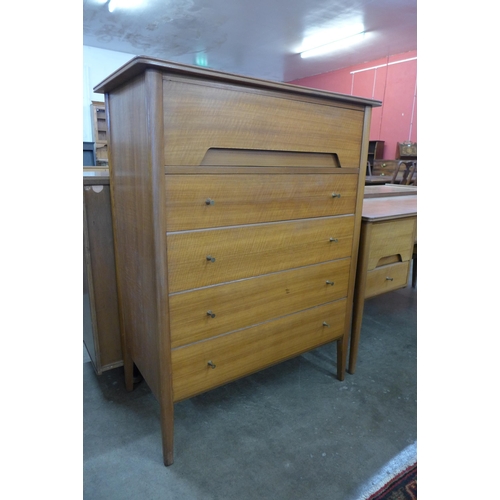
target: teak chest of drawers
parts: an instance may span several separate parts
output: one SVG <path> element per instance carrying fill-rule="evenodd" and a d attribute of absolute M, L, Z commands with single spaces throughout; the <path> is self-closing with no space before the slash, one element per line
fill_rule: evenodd
<path fill-rule="evenodd" d="M 160 403 L 164 463 L 173 463 L 173 404 L 327 343 L 337 341 L 337 377 L 343 380 L 351 315 L 371 109 L 381 102 L 255 79 L 138 56 L 97 86 L 95 90 L 105 94 L 108 116 L 109 156 L 121 328 L 126 387 L 131 390 L 134 363 Z"/>

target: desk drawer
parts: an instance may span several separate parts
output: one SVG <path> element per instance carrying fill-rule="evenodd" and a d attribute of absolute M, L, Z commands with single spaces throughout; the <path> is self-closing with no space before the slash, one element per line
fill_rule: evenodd
<path fill-rule="evenodd" d="M 174 233 L 167 233 L 168 279 L 170 293 L 286 270 L 347 257 L 351 255 L 354 220 L 354 216 L 340 216 L 278 223 L 273 223 Z"/>
<path fill-rule="evenodd" d="M 405 287 L 408 283 L 410 261 L 394 264 L 380 267 L 367 273 L 367 279 L 365 291 L 365 296 L 366 298 L 394 290 L 400 288 Z"/>
<path fill-rule="evenodd" d="M 172 350 L 172 366 L 174 401 L 178 401 L 195 395 L 272 365 L 276 363 L 341 337 L 345 330 L 346 299 L 330 303 L 258 325 L 250 328 Z M 208 364 L 210 360 L 216 367 L 212 369 Z"/>
<path fill-rule="evenodd" d="M 172 347 L 174 348 L 289 314 L 346 297 L 349 277 L 350 258 L 286 271 L 172 295 L 169 297 L 170 311 L 170 327 Z"/>
<path fill-rule="evenodd" d="M 354 212 L 356 199 L 357 174 L 266 174 L 178 175 L 168 174 L 166 178 L 167 231 L 173 231 L 288 220 L 349 214 Z"/>
<path fill-rule="evenodd" d="M 368 260 L 368 270 L 374 269 L 384 263 L 384 259 L 395 257 L 395 261 L 409 261 L 412 257 L 416 224 L 416 217 L 407 218 L 383 222 L 374 223 L 371 229 L 370 244 L 370 248 Z"/>

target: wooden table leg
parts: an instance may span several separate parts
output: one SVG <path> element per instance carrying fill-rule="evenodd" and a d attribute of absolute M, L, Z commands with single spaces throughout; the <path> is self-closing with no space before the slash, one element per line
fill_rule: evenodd
<path fill-rule="evenodd" d="M 371 234 L 372 224 L 362 224 L 361 232 L 356 281 L 354 293 L 353 309 L 350 341 L 349 362 L 348 372 L 351 374 L 355 373 L 357 357 L 364 305 L 368 263 L 369 246 L 369 239 Z"/>

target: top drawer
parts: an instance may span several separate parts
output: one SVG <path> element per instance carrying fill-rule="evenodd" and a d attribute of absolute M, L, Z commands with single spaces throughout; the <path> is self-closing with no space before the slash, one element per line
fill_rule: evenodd
<path fill-rule="evenodd" d="M 329 216 L 353 213 L 355 208 L 358 175 L 354 174 L 264 174 L 178 175 L 168 174 L 166 180 L 167 231 L 175 231 L 224 226 Z"/>
<path fill-rule="evenodd" d="M 206 161 L 206 156 L 212 148 L 226 150 L 229 154 L 236 150 L 328 153 L 336 155 L 341 167 L 359 168 L 364 116 L 364 105 L 332 103 L 328 101 L 302 99 L 288 95 L 280 95 L 264 90 L 259 91 L 234 87 L 223 87 L 212 84 L 191 81 L 165 76 L 163 86 L 164 157 L 166 165 L 200 165 L 215 164 Z"/>
<path fill-rule="evenodd" d="M 395 257 L 397 262 L 403 262 L 411 260 L 413 252 L 415 238 L 416 224 L 416 217 L 411 217 L 389 221 L 373 223 L 371 231 L 369 257 L 368 258 L 368 270 L 371 270 L 379 266 L 384 264 L 384 260 L 391 257 Z"/>

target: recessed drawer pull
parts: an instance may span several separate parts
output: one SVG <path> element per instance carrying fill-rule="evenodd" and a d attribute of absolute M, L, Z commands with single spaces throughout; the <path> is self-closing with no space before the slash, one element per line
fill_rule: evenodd
<path fill-rule="evenodd" d="M 341 196 L 341 194 L 339 193 L 332 193 L 332 198 L 340 198 Z"/>
<path fill-rule="evenodd" d="M 211 262 L 215 262 L 216 260 L 215 258 L 209 255 L 206 258 L 207 261 Z"/>
<path fill-rule="evenodd" d="M 211 317 L 211 318 L 215 318 L 216 315 L 210 310 L 208 312 L 207 310 L 207 315 Z"/>
<path fill-rule="evenodd" d="M 210 359 L 207 364 L 213 369 L 217 368 L 216 367 L 216 366 Z"/>
<path fill-rule="evenodd" d="M 205 204 L 208 205 L 213 205 L 215 204 L 215 200 L 213 200 L 209 198 L 207 200 L 206 198 Z"/>
<path fill-rule="evenodd" d="M 328 280 L 327 279 L 326 284 L 329 285 L 333 286 L 334 284 L 334 282 Z"/>
<path fill-rule="evenodd" d="M 323 321 L 323 326 L 330 327 L 330 325 L 328 323 L 324 322 Z"/>
<path fill-rule="evenodd" d="M 395 280 L 393 279 L 395 278 L 387 277 L 386 276 L 386 280 L 391 281 Z"/>
<path fill-rule="evenodd" d="M 336 244 L 339 240 L 336 238 L 330 237 L 329 240 L 331 242 L 335 242 Z"/>

